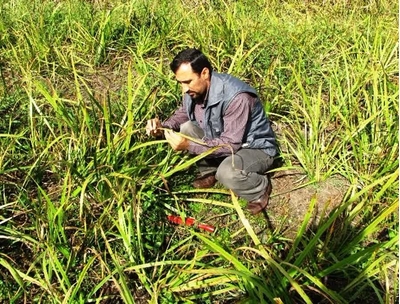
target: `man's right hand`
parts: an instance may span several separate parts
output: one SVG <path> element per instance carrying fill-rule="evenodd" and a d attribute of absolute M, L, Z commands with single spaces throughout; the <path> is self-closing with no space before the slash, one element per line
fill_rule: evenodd
<path fill-rule="evenodd" d="M 146 130 L 146 134 L 149 135 L 157 137 L 161 136 L 163 134 L 162 130 L 158 129 L 162 127 L 161 123 L 158 118 L 154 118 L 147 121 Z"/>

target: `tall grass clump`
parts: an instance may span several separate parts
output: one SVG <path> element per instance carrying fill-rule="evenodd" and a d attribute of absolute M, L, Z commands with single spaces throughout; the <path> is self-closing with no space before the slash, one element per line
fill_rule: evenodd
<path fill-rule="evenodd" d="M 398 298 L 398 6 L 390 1 L 230 1 L 105 1 L 18 1 L 2 1 L 0 9 L 0 284 L 0 302 L 81 303 L 254 303 L 396 303 Z M 165 140 L 146 138 L 144 130 L 146 120 L 156 116 L 167 118 L 180 103 L 181 92 L 167 66 L 175 53 L 185 47 L 201 47 L 218 72 L 228 72 L 247 81 L 259 91 L 277 133 L 282 152 L 283 165 L 275 171 L 301 172 L 308 184 L 317 184 L 338 176 L 347 181 L 340 204 L 318 223 L 309 226 L 318 204 L 317 196 L 310 197 L 307 213 L 292 238 L 285 237 L 280 224 L 268 225 L 258 218 L 250 218 L 242 209 L 243 203 L 227 189 L 195 190 L 190 187 L 194 163 L 214 150 L 194 158 L 171 151 Z M 213 233 L 186 226 L 174 226 L 166 220 L 170 214 L 217 224 Z"/>

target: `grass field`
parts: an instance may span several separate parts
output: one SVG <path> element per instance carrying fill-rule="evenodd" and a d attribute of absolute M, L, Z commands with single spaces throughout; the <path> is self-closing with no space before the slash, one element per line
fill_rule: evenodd
<path fill-rule="evenodd" d="M 246 0 L 95 1 L 3 0 L 0 7 L 0 302 L 9 303 L 398 303 L 398 191 L 399 187 L 398 88 L 398 3 L 388 0 L 288 1 Z M 174 153 L 165 141 L 147 138 L 144 129 L 146 120 L 156 116 L 166 119 L 180 103 L 181 91 L 167 65 L 174 55 L 185 47 L 198 47 L 207 55 L 217 71 L 230 73 L 246 81 L 258 90 L 277 133 L 282 150 L 283 165 L 276 172 L 300 172 L 309 185 L 315 186 L 337 175 L 347 182 L 340 204 L 313 228 L 308 225 L 315 211 L 317 199 L 311 196 L 306 214 L 293 239 L 284 237 L 278 225 L 269 227 L 262 216 L 253 217 L 241 209 L 244 203 L 226 189 L 194 190 L 191 186 L 195 162 L 206 154 L 193 159 L 184 154 Z M 193 227 L 177 226 L 166 221 L 169 214 L 195 217 L 200 221 L 220 224 L 212 233 Z"/>

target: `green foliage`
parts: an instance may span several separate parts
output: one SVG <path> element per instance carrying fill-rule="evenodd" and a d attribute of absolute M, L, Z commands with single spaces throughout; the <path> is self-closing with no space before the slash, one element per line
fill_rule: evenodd
<path fill-rule="evenodd" d="M 116 302 L 132 303 L 146 300 L 151 303 L 269 303 L 360 302 L 389 303 L 398 300 L 398 96 L 398 6 L 390 1 L 242 1 L 220 0 L 178 1 L 44 1 L 8 0 L 1 3 L 0 14 L 0 301 L 62 303 Z M 314 227 L 308 226 L 317 202 L 313 197 L 303 223 L 292 240 L 281 236 L 285 218 L 272 229 L 260 219 L 248 219 L 242 209 L 244 203 L 225 189 L 197 190 L 190 187 L 194 172 L 190 167 L 213 150 L 194 158 L 172 152 L 164 140 L 149 140 L 143 132 L 146 120 L 157 115 L 162 119 L 168 117 L 178 105 L 181 93 L 167 65 L 176 52 L 187 46 L 201 48 L 209 57 L 217 71 L 231 73 L 244 79 L 258 89 L 277 131 L 282 150 L 284 169 L 301 170 L 311 182 L 323 181 L 338 173 L 351 184 L 340 206 Z M 165 219 L 170 212 L 185 217 L 196 215 L 197 221 L 216 222 L 216 229 L 212 234 L 188 226 L 174 226 Z"/>

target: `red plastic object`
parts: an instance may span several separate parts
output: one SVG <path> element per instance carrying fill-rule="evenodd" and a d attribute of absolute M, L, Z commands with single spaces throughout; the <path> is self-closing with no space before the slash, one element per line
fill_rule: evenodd
<path fill-rule="evenodd" d="M 172 215 L 168 215 L 168 220 L 173 223 L 176 224 L 183 224 L 183 219 L 182 221 L 181 217 Z"/>
<path fill-rule="evenodd" d="M 192 217 L 188 217 L 185 219 L 185 223 L 183 223 L 183 219 L 179 216 L 173 215 L 168 215 L 168 220 L 173 223 L 176 224 L 181 225 L 183 224 L 187 226 L 193 226 L 195 223 L 195 219 Z M 211 232 L 214 232 L 215 228 L 213 226 L 205 224 L 198 224 L 197 227 L 204 230 Z"/>
<path fill-rule="evenodd" d="M 205 230 L 209 232 L 214 232 L 215 228 L 213 226 L 205 224 L 200 224 L 199 223 L 198 228 Z"/>

